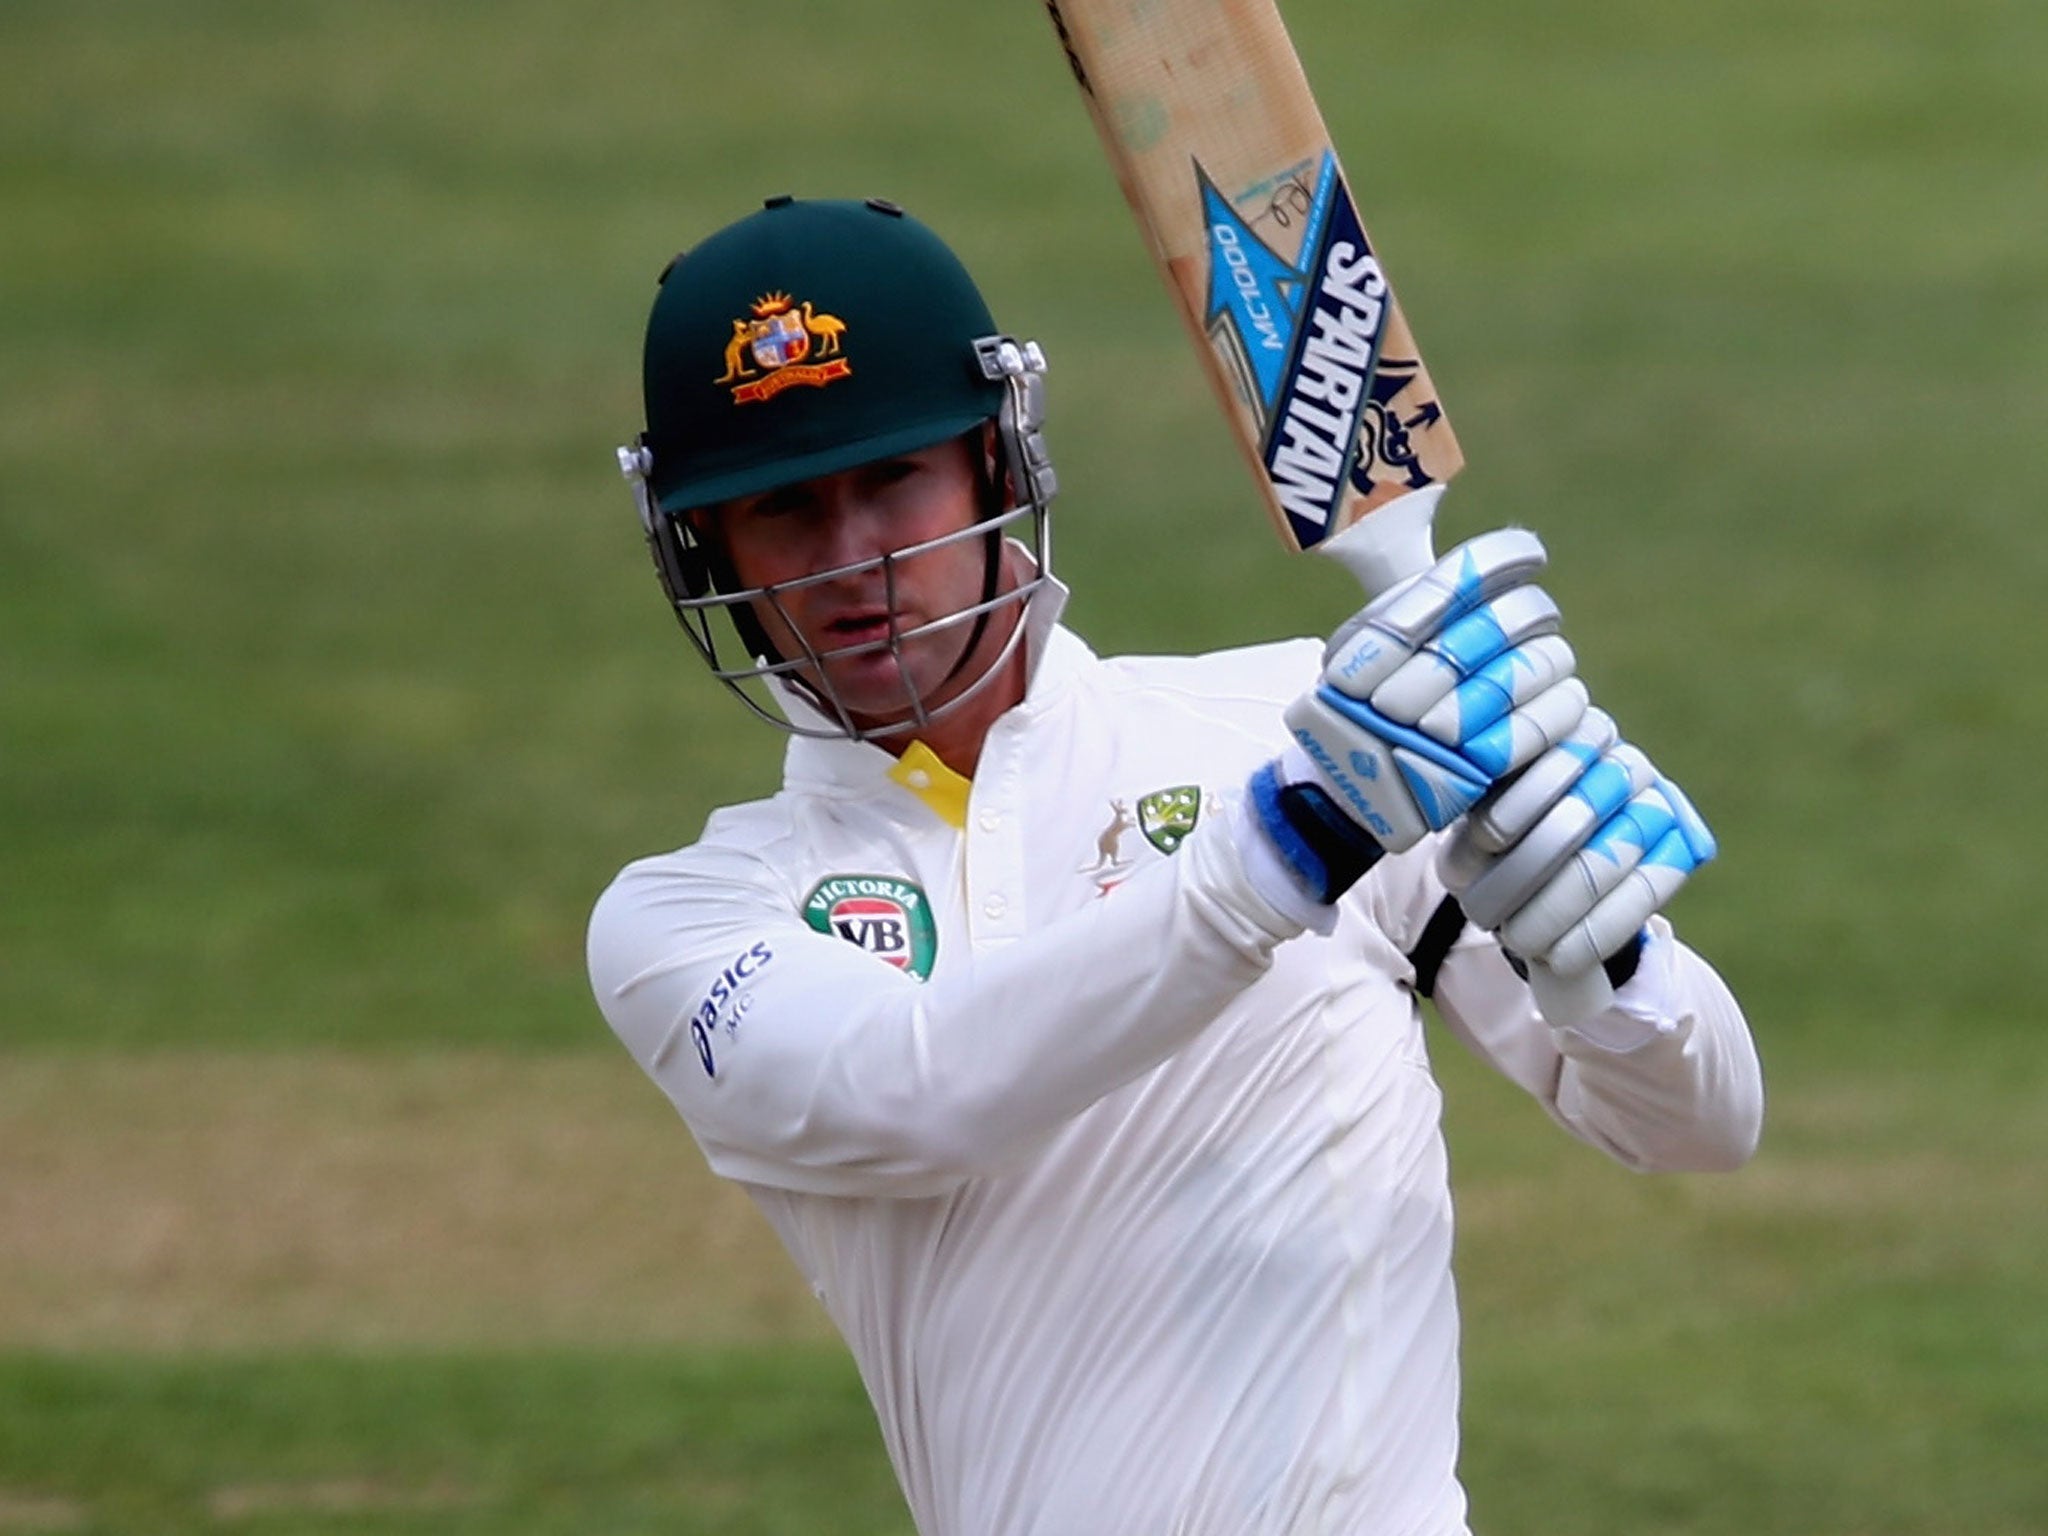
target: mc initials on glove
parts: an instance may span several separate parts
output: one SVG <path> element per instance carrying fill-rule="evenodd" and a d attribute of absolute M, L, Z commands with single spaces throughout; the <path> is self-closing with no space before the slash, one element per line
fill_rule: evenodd
<path fill-rule="evenodd" d="M 1482 535 L 1454 549 L 1423 575 L 1374 601 L 1332 639 L 1320 684 L 1288 707 L 1284 718 L 1317 783 L 1387 851 L 1399 851 L 1455 821 L 1501 779 L 1553 746 L 1576 726 L 1587 705 L 1570 646 L 1560 635 L 1557 605 L 1532 581 L 1545 562 L 1544 548 L 1532 532 L 1510 529 Z M 1281 763 L 1282 778 L 1303 778 L 1302 764 L 1290 753 Z"/>

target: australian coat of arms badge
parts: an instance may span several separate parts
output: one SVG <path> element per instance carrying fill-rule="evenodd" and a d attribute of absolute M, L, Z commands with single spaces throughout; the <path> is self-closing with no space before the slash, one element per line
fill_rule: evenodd
<path fill-rule="evenodd" d="M 839 317 L 815 310 L 810 301 L 795 302 L 788 293 L 770 293 L 755 301 L 748 316 L 736 319 L 724 353 L 725 371 L 715 382 L 730 386 L 735 405 L 762 402 L 797 384 L 821 388 L 852 373 L 850 361 L 842 354 L 846 323 Z"/>

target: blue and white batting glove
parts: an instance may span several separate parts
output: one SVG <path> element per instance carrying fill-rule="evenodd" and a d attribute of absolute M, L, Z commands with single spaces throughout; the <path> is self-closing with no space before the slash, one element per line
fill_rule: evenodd
<path fill-rule="evenodd" d="M 1524 530 L 1501 530 L 1461 544 L 1424 574 L 1375 600 L 1339 631 L 1326 651 L 1322 680 L 1284 711 L 1295 744 L 1253 779 L 1252 802 L 1262 824 L 1305 885 L 1328 902 L 1384 851 L 1402 851 L 1455 821 L 1501 779 L 1541 755 L 1575 728 L 1588 703 L 1571 648 L 1558 633 L 1557 605 L 1532 581 L 1546 560 L 1540 540 Z"/>
<path fill-rule="evenodd" d="M 1438 858 L 1439 872 L 1473 924 L 1497 934 L 1508 953 L 1566 979 L 1606 964 L 1612 980 L 1615 959 L 1632 960 L 1648 918 L 1665 907 L 1693 873 L 1716 855 L 1716 839 L 1685 795 L 1641 751 L 1623 740 L 1605 712 L 1590 708 L 1576 731 L 1484 803 L 1447 840 Z"/>

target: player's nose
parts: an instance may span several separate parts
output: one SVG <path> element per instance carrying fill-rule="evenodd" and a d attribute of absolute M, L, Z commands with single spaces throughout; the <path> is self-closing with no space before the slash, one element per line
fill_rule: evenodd
<path fill-rule="evenodd" d="M 837 486 L 827 495 L 818 524 L 823 568 L 835 568 L 876 560 L 894 547 L 890 526 L 891 519 L 880 501 L 853 486 Z"/>

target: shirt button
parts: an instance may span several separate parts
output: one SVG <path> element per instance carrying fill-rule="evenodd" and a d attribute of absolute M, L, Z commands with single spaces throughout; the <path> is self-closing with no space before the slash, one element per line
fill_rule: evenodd
<path fill-rule="evenodd" d="M 1000 919 L 1007 909 L 1006 899 L 1001 893 L 990 895 L 983 903 L 983 912 L 990 919 Z"/>
<path fill-rule="evenodd" d="M 1002 817 L 996 812 L 984 812 L 979 818 L 978 823 L 982 831 L 993 833 L 1000 827 Z"/>

